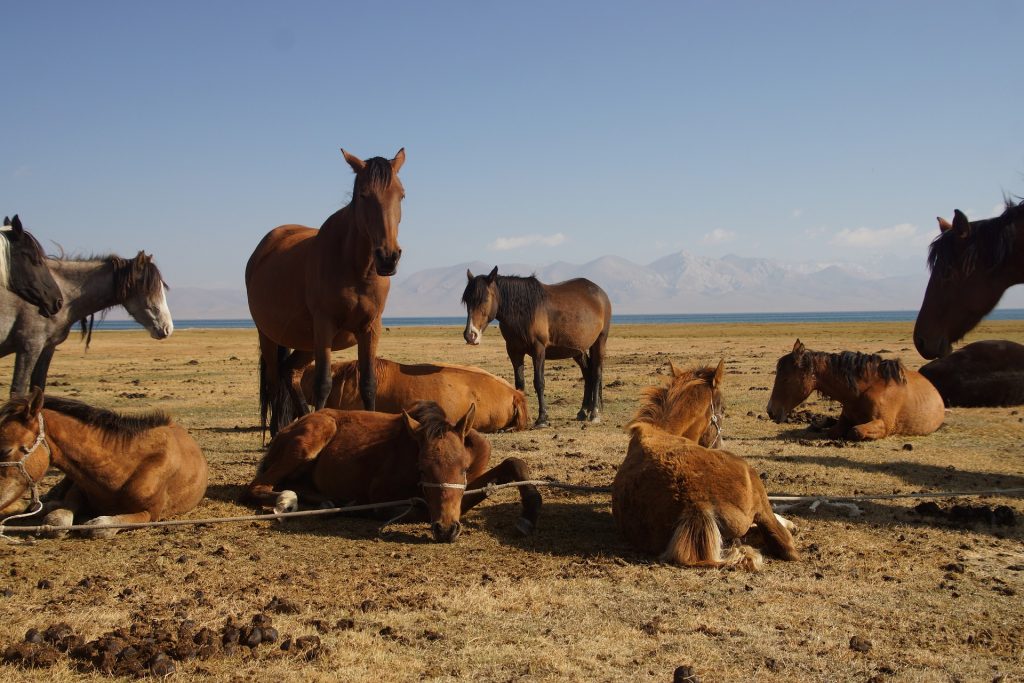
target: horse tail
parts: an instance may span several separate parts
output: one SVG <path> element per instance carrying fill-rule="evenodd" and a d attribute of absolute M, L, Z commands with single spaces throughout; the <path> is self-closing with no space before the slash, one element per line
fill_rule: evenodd
<path fill-rule="evenodd" d="M 266 361 L 261 351 L 259 358 L 258 375 L 259 390 L 258 388 L 261 432 L 261 440 L 264 446 L 266 445 L 266 435 L 268 420 L 268 415 L 270 406 L 269 385 L 267 381 L 267 374 Z"/>
<path fill-rule="evenodd" d="M 661 557 L 662 561 L 685 566 L 714 567 L 740 566 L 749 571 L 758 571 L 764 562 L 761 554 L 751 547 L 742 545 L 730 548 L 723 552 L 723 538 L 713 510 L 707 507 L 688 511 L 682 515 L 676 525 L 673 535 Z"/>
<path fill-rule="evenodd" d="M 766 548 L 771 555 L 786 560 L 799 560 L 799 555 L 790 531 L 783 525 L 775 514 L 768 499 L 767 494 L 762 484 L 755 493 L 759 498 L 758 509 L 754 515 L 754 520 L 761 531 Z M 760 479 L 755 472 L 753 476 L 760 485 Z"/>
<path fill-rule="evenodd" d="M 266 360 L 261 352 L 259 367 L 259 390 L 261 425 L 261 435 L 265 442 L 265 434 L 269 425 L 270 437 L 275 436 L 279 429 L 294 420 L 295 412 L 285 382 L 291 380 L 287 373 L 287 361 L 289 354 L 288 348 L 278 346 L 277 351 L 278 378 L 277 391 L 272 393 L 268 373 Z"/>
<path fill-rule="evenodd" d="M 518 390 L 514 390 L 513 399 L 513 408 L 512 429 L 515 431 L 522 431 L 527 429 L 529 425 L 529 417 L 528 404 L 524 392 Z"/>

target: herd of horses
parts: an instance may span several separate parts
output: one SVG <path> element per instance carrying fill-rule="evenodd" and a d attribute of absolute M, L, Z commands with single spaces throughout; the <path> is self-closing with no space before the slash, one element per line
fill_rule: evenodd
<path fill-rule="evenodd" d="M 537 407 L 534 429 L 549 424 L 544 388 L 545 361 L 572 358 L 581 370 L 584 388 L 577 420 L 601 421 L 603 369 L 612 312 L 607 293 L 585 278 L 547 285 L 532 277 L 467 273 L 465 342 L 475 346 L 496 319 L 513 369 L 514 385 L 481 369 L 440 363 L 398 364 L 376 356 L 390 281 L 401 257 L 398 235 L 404 189 L 398 176 L 406 153 L 364 160 L 341 150 L 355 175 L 351 201 L 316 229 L 298 225 L 278 226 L 259 242 L 244 270 L 249 307 L 259 335 L 259 398 L 261 423 L 273 435 L 243 500 L 283 513 L 305 505 L 367 504 L 417 497 L 426 501 L 425 515 L 435 540 L 452 542 L 460 535 L 460 516 L 483 500 L 487 484 L 518 482 L 523 510 L 516 527 L 526 534 L 535 529 L 542 503 L 526 462 L 512 456 L 491 467 L 491 443 L 484 434 L 530 427 L 525 390 L 525 356 L 532 358 Z M 0 355 L 16 354 L 10 400 L 0 408 L 0 510 L 15 506 L 54 466 L 66 476 L 45 495 L 41 513 L 58 534 L 82 518 L 96 537 L 117 533 L 109 524 L 160 520 L 193 510 L 205 494 L 209 466 L 189 433 L 161 411 L 131 417 L 43 392 L 54 349 L 79 321 L 88 344 L 94 315 L 120 304 L 158 340 L 174 330 L 162 277 L 151 256 L 47 257 L 16 215 L 0 233 Z M 1024 281 L 1024 203 L 1008 202 L 1002 216 L 971 222 L 958 210 L 929 248 L 931 275 L 914 330 L 915 347 L 932 362 L 915 371 L 874 354 L 812 352 L 799 341 L 778 361 L 767 415 L 779 423 L 814 391 L 843 404 L 830 437 L 877 440 L 895 434 L 930 434 L 942 424 L 945 405 L 1006 405 L 1024 402 L 1024 346 L 1006 341 L 981 341 L 952 353 L 952 346 L 993 309 L 1005 289 Z M 742 542 L 755 527 L 768 554 L 790 561 L 798 557 L 788 521 L 774 514 L 758 472 L 721 445 L 723 361 L 714 367 L 670 368 L 667 385 L 647 388 L 628 428 L 629 444 L 612 486 L 612 514 L 625 538 L 638 549 L 682 566 L 761 566 L 761 554 Z M 357 346 L 356 361 L 332 363 L 331 351 Z"/>

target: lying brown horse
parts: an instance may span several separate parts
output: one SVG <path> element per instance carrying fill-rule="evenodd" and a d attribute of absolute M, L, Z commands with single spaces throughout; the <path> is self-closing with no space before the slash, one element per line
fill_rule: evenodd
<path fill-rule="evenodd" d="M 390 161 L 377 157 L 364 161 L 342 150 L 346 160 L 356 174 L 351 203 L 327 218 L 319 230 L 298 225 L 283 225 L 269 232 L 256 247 L 247 264 L 245 274 L 248 304 L 259 335 L 261 359 L 260 376 L 261 415 L 264 426 L 269 408 L 272 433 L 291 420 L 285 375 L 314 359 L 317 368 L 314 386 L 315 407 L 323 408 L 331 388 L 330 351 L 357 345 L 361 376 L 360 393 L 365 410 L 375 410 L 376 376 L 371 370 L 381 328 L 380 320 L 389 290 L 389 277 L 395 273 L 401 253 L 397 240 L 404 189 L 397 175 L 405 159 L 404 148 Z"/>
<path fill-rule="evenodd" d="M 584 381 L 584 397 L 576 419 L 598 422 L 603 405 L 602 378 L 605 349 L 611 318 L 611 304 L 605 292 L 590 280 L 579 278 L 552 285 L 541 284 L 535 277 L 499 276 L 496 267 L 487 275 L 475 276 L 467 269 L 468 283 L 461 299 L 467 308 L 467 322 L 463 337 L 471 345 L 479 344 L 484 330 L 491 321 L 497 319 L 513 366 L 516 390 L 525 391 L 524 363 L 526 354 L 533 359 L 534 385 L 538 400 L 536 427 L 547 426 L 548 420 L 544 392 L 544 366 L 546 359 L 572 358 L 580 367 Z"/>
<path fill-rule="evenodd" d="M 477 489 L 489 483 L 501 483 L 531 479 L 526 464 L 517 458 L 509 458 L 493 469 L 487 470 L 491 450 L 487 439 L 472 429 L 474 414 L 473 405 L 453 427 L 436 404 L 424 401 L 401 415 L 327 409 L 308 414 L 283 429 L 271 442 L 246 495 L 246 500 L 269 506 L 280 512 L 298 508 L 298 495 L 293 490 L 274 490 L 280 484 L 297 488 L 304 499 L 323 504 L 366 504 L 424 497 L 435 540 L 452 542 L 461 532 L 460 516 L 485 498 L 484 494 L 463 495 L 466 489 Z M 519 486 L 524 511 L 516 527 L 527 534 L 535 527 L 541 504 L 541 494 L 531 485 Z"/>
<path fill-rule="evenodd" d="M 420 400 L 429 400 L 438 404 L 448 420 L 454 422 L 467 412 L 471 404 L 476 406 L 473 428 L 477 431 L 487 433 L 524 430 L 528 425 L 528 410 L 524 394 L 510 385 L 507 381 L 476 367 L 441 364 L 401 364 L 378 357 L 375 361 L 377 380 L 377 410 L 387 413 L 399 413 L 410 408 Z M 332 363 L 333 384 L 326 405 L 331 408 L 346 410 L 356 410 L 362 407 L 358 392 L 358 365 L 354 360 Z M 311 401 L 314 378 L 314 366 L 308 365 L 302 374 L 299 389 L 307 401 Z"/>
<path fill-rule="evenodd" d="M 627 428 L 631 435 L 627 456 L 617 472 L 612 487 L 612 512 L 625 538 L 640 551 L 659 555 L 663 561 L 685 566 L 714 567 L 740 565 L 753 571 L 763 564 L 760 553 L 746 545 L 723 550 L 723 542 L 742 538 L 756 522 L 771 554 L 786 560 L 799 559 L 788 527 L 793 525 L 774 514 L 758 472 L 741 458 L 725 450 L 714 450 L 719 445 L 723 403 L 720 391 L 724 362 L 716 366 L 683 371 L 670 364 L 672 375 L 668 386 L 646 388 L 641 408 Z"/>
<path fill-rule="evenodd" d="M 1004 340 L 988 340 L 971 343 L 943 358 L 934 360 L 918 369 L 936 388 L 948 406 L 978 407 L 983 406 L 1008 406 L 1024 404 L 1024 345 Z"/>
<path fill-rule="evenodd" d="M 945 357 L 952 351 L 952 345 L 972 329 L 995 307 L 1005 290 L 1014 285 L 1024 283 L 1024 202 L 1016 204 L 1008 200 L 1004 211 L 999 217 L 971 222 L 961 211 L 956 210 L 952 224 L 939 217 L 940 234 L 931 244 L 928 258 L 931 274 L 914 329 L 914 345 L 925 359 Z"/>
<path fill-rule="evenodd" d="M 0 506 L 1 510 L 19 498 L 53 466 L 64 472 L 67 478 L 48 493 L 46 523 L 58 527 L 72 525 L 77 514 L 95 515 L 84 524 L 97 525 L 156 521 L 189 512 L 203 499 L 207 484 L 207 463 L 197 443 L 164 413 L 156 412 L 139 416 L 124 416 L 66 398 L 47 397 L 37 388 L 26 397 L 13 398 L 0 408 L 0 460 Z M 106 538 L 116 533 L 115 529 L 97 529 L 91 535 Z"/>
<path fill-rule="evenodd" d="M 937 430 L 944 420 L 944 402 L 935 387 L 919 373 L 905 368 L 899 360 L 886 360 L 877 355 L 853 352 L 831 353 L 810 351 L 797 339 L 791 352 L 778 360 L 773 390 L 767 408 L 768 417 L 779 423 L 814 391 L 843 405 L 838 421 L 828 432 L 829 438 L 845 438 L 853 440 L 874 440 L 896 434 L 909 435 L 927 435 Z"/>

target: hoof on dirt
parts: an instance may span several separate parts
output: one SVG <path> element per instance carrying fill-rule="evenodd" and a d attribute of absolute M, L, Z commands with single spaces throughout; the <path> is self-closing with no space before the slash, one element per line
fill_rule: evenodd
<path fill-rule="evenodd" d="M 72 525 L 74 521 L 74 515 L 72 511 L 67 509 L 55 509 L 48 513 L 43 519 L 43 523 L 55 527 L 68 527 Z M 68 531 L 59 528 L 47 533 L 47 536 L 51 538 L 63 538 L 68 535 Z"/>
<path fill-rule="evenodd" d="M 582 409 L 577 413 L 576 420 L 579 421 L 585 421 L 589 418 L 588 417 L 587 411 L 586 411 Z"/>
<path fill-rule="evenodd" d="M 298 510 L 298 496 L 294 491 L 286 490 L 281 492 L 277 498 L 274 508 L 274 513 L 279 514 L 289 512 L 293 512 Z"/>
<path fill-rule="evenodd" d="M 516 520 L 515 526 L 516 530 L 520 532 L 522 535 L 527 536 L 531 535 L 535 529 L 535 525 L 530 521 L 525 518 L 521 517 Z"/>
<path fill-rule="evenodd" d="M 533 425 L 533 429 L 541 429 L 549 427 L 551 425 L 547 419 L 542 420 L 538 419 Z"/>
<path fill-rule="evenodd" d="M 99 528 L 85 531 L 86 536 L 95 539 L 105 539 L 114 537 L 118 533 L 119 529 L 103 528 Z M 116 522 L 111 516 L 99 516 L 85 523 L 89 526 L 102 526 Z"/>
<path fill-rule="evenodd" d="M 597 424 L 601 423 L 601 419 L 600 415 L 595 415 L 589 420 L 591 424 Z"/>

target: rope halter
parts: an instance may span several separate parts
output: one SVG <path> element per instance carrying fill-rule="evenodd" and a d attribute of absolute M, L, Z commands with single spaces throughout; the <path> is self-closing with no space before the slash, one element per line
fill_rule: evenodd
<path fill-rule="evenodd" d="M 426 482 L 422 481 L 418 484 L 424 488 L 452 489 L 465 490 L 467 489 L 467 483 L 458 484 L 460 483 L 437 482 Z"/>
<path fill-rule="evenodd" d="M 21 459 L 15 462 L 0 462 L 0 467 L 14 467 L 28 483 L 31 494 L 31 501 L 29 511 L 9 516 L 0 521 L 0 536 L 3 536 L 4 525 L 11 520 L 33 516 L 42 510 L 43 506 L 39 498 L 36 482 L 28 472 L 25 464 L 34 452 L 41 446 L 46 450 L 48 458 L 52 459 L 52 452 L 46 438 L 45 425 L 42 410 L 37 414 L 38 434 L 32 446 L 24 450 Z"/>
<path fill-rule="evenodd" d="M 715 438 L 709 447 L 712 449 L 718 448 L 722 443 L 722 438 L 723 432 L 721 426 L 721 419 L 719 418 L 718 411 L 715 406 L 713 397 L 712 396 L 711 409 L 712 409 L 710 421 L 708 427 L 705 431 L 706 432 L 710 430 L 713 425 L 716 432 Z"/>

